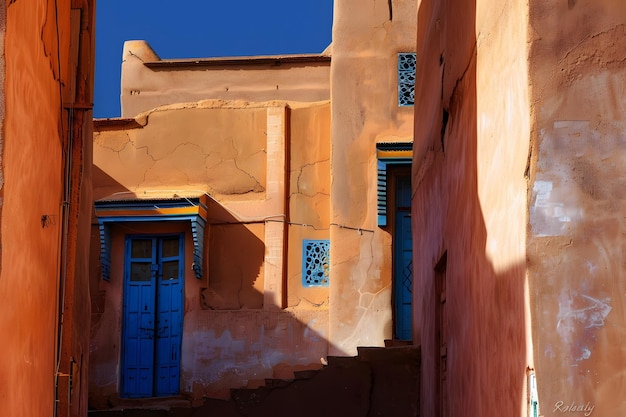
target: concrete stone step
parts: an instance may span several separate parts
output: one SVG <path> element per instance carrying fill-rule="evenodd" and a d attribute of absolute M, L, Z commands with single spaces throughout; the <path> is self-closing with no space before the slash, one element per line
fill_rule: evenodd
<path fill-rule="evenodd" d="M 408 362 L 414 364 L 416 361 L 419 366 L 420 358 L 420 348 L 411 345 L 401 346 L 385 347 L 358 347 L 357 350 L 358 354 L 357 359 L 362 361 L 373 362 L 385 362 L 388 364 L 394 364 Z"/>
<path fill-rule="evenodd" d="M 310 379 L 316 376 L 320 370 L 303 370 L 301 371 L 294 371 L 293 373 L 296 380 Z"/>
<path fill-rule="evenodd" d="M 177 416 L 186 417 L 185 411 L 189 411 L 189 415 L 191 415 L 191 402 L 186 398 L 182 396 L 173 396 L 169 397 L 146 398 L 132 399 L 121 399 L 117 407 L 106 410 L 88 410 L 88 417 L 166 417 Z"/>
<path fill-rule="evenodd" d="M 99 411 L 88 411 L 87 417 L 175 417 L 191 417 L 195 410 L 191 408 L 159 409 L 149 409 L 126 409 Z"/>
<path fill-rule="evenodd" d="M 406 416 L 411 417 L 419 415 L 419 383 L 421 354 L 419 348 L 412 346 L 399 346 L 390 348 L 372 347 L 358 347 L 358 359 L 369 365 L 372 371 L 373 388 L 371 394 L 370 416 Z"/>
<path fill-rule="evenodd" d="M 336 366 L 346 367 L 350 367 L 353 363 L 358 361 L 359 360 L 355 357 L 341 356 L 327 356 L 326 360 L 328 364 L 325 368 Z"/>
<path fill-rule="evenodd" d="M 272 392 L 272 388 L 263 386 L 256 388 L 240 388 L 231 390 L 231 399 L 237 404 L 239 408 L 247 408 L 254 407 L 263 402 L 268 396 Z"/>
<path fill-rule="evenodd" d="M 254 390 L 233 390 L 233 400 L 237 405 L 238 411 L 243 415 L 249 417 L 265 416 L 280 417 L 291 417 L 295 415 L 302 417 L 337 416 L 348 417 L 368 417 L 367 411 L 369 407 L 369 394 L 371 390 L 371 371 L 369 365 L 354 358 L 332 360 L 328 366 L 320 370 L 303 374 L 306 378 L 295 379 L 290 383 L 279 387 Z"/>
<path fill-rule="evenodd" d="M 266 378 L 265 381 L 265 386 L 268 388 L 277 388 L 284 387 L 292 383 L 294 381 L 292 380 L 281 379 L 275 378 Z"/>
<path fill-rule="evenodd" d="M 387 339 L 384 341 L 385 347 L 387 347 L 408 346 L 409 346 L 413 345 L 412 341 L 393 339 Z"/>
<path fill-rule="evenodd" d="M 90 412 L 88 417 L 291 417 L 295 415 L 302 417 L 338 416 L 347 417 L 417 417 L 419 409 L 418 387 L 420 368 L 420 347 L 401 345 L 392 347 L 359 347 L 357 357 L 331 356 L 327 358 L 328 364 L 321 369 L 297 371 L 293 372 L 294 379 L 269 378 L 260 380 L 261 387 L 232 389 L 230 401 L 207 399 L 201 407 L 181 409 L 177 408 L 168 409 L 135 410 L 131 409 Z M 172 404 L 179 399 L 168 399 Z"/>

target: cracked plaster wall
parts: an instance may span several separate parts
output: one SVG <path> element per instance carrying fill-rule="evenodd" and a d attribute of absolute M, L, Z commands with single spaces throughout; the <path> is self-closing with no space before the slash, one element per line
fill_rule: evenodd
<path fill-rule="evenodd" d="M 132 191 L 141 197 L 144 190 L 207 190 L 215 198 L 209 203 L 207 233 L 208 278 L 197 280 L 190 268 L 186 268 L 184 328 L 181 379 L 181 391 L 195 402 L 206 396 L 227 398 L 230 388 L 259 384 L 265 377 L 291 378 L 293 370 L 321 367 L 319 359 L 328 355 L 328 288 L 301 289 L 301 238 L 328 238 L 330 104 L 326 102 L 306 104 L 224 102 L 217 100 L 161 108 L 128 121 L 101 121 L 94 137 L 94 158 L 96 169 L 94 195 L 96 199 L 118 192 Z M 90 396 L 90 404 L 99 409 L 119 404 L 118 386 L 121 324 L 122 320 L 123 246 L 124 236 L 133 233 L 186 232 L 185 248 L 192 247 L 189 224 L 170 223 L 165 225 L 119 224 L 113 228 L 112 273 L 110 281 L 91 281 L 98 287 L 92 324 L 93 341 Z M 297 225 L 285 226 L 284 220 L 311 224 L 322 231 Z M 193 262 L 191 251 L 186 249 L 187 265 Z M 92 265 L 98 265 L 96 250 L 92 254 Z M 221 159 L 237 161 L 229 165 L 222 163 Z M 283 287 L 283 279 L 288 276 L 290 282 Z M 91 246 L 100 247 L 97 238 Z M 155 173 L 157 162 L 161 172 Z M 100 271 L 92 270 L 97 278 Z"/>
<path fill-rule="evenodd" d="M 133 117 L 140 113 L 160 106 L 184 102 L 195 102 L 206 98 L 228 100 L 244 100 L 252 102 L 262 102 L 270 100 L 278 100 L 308 102 L 324 101 L 330 99 L 330 63 L 317 61 L 286 63 L 255 63 L 241 59 L 237 65 L 214 62 L 210 65 L 198 65 L 199 60 L 183 60 L 167 68 L 146 66 L 145 63 L 153 62 L 158 63 L 162 61 L 145 41 L 127 41 L 124 45 L 121 82 L 121 117 Z"/>
<path fill-rule="evenodd" d="M 216 198 L 227 196 L 236 200 L 237 196 L 256 199 L 265 197 L 266 179 L 266 111 L 264 107 L 237 108 L 233 109 L 205 107 L 190 104 L 172 108 L 162 108 L 143 114 L 140 119 L 141 128 L 123 130 L 109 130 L 96 132 L 94 141 L 95 151 L 94 162 L 96 166 L 103 167 L 110 179 L 99 187 L 96 199 L 121 191 L 131 191 L 137 193 L 152 190 L 204 190 Z"/>
<path fill-rule="evenodd" d="M 287 299 L 287 307 L 293 308 L 311 309 L 315 308 L 328 309 L 329 299 L 328 287 L 304 288 L 302 282 L 302 239 L 329 239 L 330 163 L 330 105 L 292 109 L 290 120 L 291 141 L 290 147 L 288 212 L 290 221 L 295 223 L 288 228 Z"/>
<path fill-rule="evenodd" d="M 530 1 L 530 68 L 534 117 L 531 180 L 529 186 L 529 224 L 528 245 L 533 321 L 533 334 L 541 411 L 545 416 L 561 415 L 565 406 L 583 405 L 599 416 L 619 416 L 626 414 L 626 404 L 624 400 L 626 352 L 623 347 L 626 315 L 624 300 L 626 296 L 625 271 L 626 225 L 624 218 L 626 180 L 624 176 L 626 113 L 624 66 L 626 62 L 626 10 L 621 2 L 608 0 L 589 1 L 572 0 L 558 3 Z"/>
<path fill-rule="evenodd" d="M 413 0 L 375 0 L 364 3 L 358 0 L 346 0 L 334 3 L 334 17 L 331 72 L 332 130 L 330 205 L 331 271 L 330 309 L 331 319 L 331 337 L 335 346 L 332 354 L 355 354 L 357 346 L 382 346 L 384 340 L 392 338 L 391 237 L 388 229 L 377 227 L 377 176 L 375 143 L 384 141 L 405 142 L 412 140 L 413 122 L 413 107 L 399 107 L 397 93 L 397 53 L 415 51 L 415 32 L 417 12 L 417 2 Z M 366 229 L 361 233 L 335 225 Z"/>

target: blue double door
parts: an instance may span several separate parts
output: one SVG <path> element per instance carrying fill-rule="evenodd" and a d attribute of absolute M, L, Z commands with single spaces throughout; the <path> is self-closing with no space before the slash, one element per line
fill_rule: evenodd
<path fill-rule="evenodd" d="M 122 397 L 133 398 L 178 395 L 180 382 L 180 357 L 183 323 L 184 277 L 183 270 L 184 258 L 183 235 L 154 236 L 128 236 L 125 243 L 125 264 L 121 382 Z"/>

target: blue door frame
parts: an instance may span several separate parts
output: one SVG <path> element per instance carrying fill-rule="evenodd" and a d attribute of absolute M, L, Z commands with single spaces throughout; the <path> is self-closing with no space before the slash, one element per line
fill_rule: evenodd
<path fill-rule="evenodd" d="M 179 393 L 180 365 L 180 354 L 182 338 L 184 279 L 183 269 L 184 259 L 184 234 L 172 235 L 147 235 L 127 236 L 125 244 L 124 293 L 122 337 L 121 396 L 129 398 L 136 398 L 174 395 Z"/>
<path fill-rule="evenodd" d="M 393 250 L 394 254 L 393 269 L 394 293 L 394 338 L 401 340 L 412 340 L 412 293 L 413 283 L 412 250 L 411 211 L 411 179 L 409 174 L 394 176 L 394 190 L 395 194 Z"/>

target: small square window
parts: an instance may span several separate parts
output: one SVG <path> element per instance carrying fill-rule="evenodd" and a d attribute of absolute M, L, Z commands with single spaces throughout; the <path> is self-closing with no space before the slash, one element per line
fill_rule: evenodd
<path fill-rule="evenodd" d="M 416 53 L 398 53 L 398 106 L 414 106 L 414 96 L 416 72 Z"/>
<path fill-rule="evenodd" d="M 302 263 L 303 267 L 302 274 L 302 283 L 304 287 L 325 287 L 329 285 L 329 268 L 330 270 L 329 255 L 330 244 L 329 240 L 303 240 L 303 256 Z"/>

